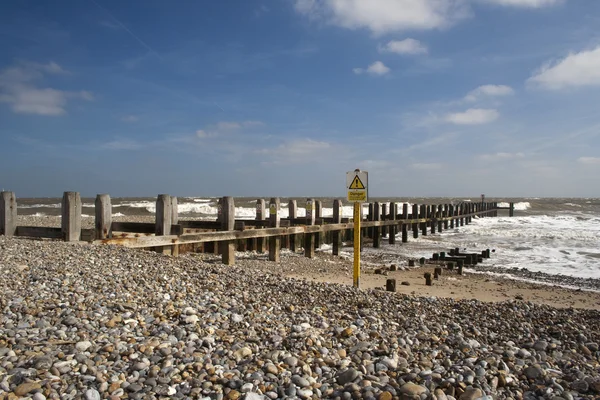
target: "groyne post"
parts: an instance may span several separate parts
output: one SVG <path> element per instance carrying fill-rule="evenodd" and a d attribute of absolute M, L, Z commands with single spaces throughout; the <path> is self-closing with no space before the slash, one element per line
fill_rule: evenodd
<path fill-rule="evenodd" d="M 323 242 L 323 238 L 324 234 L 319 232 L 318 232 L 314 234 L 314 241 L 315 249 L 319 249 L 321 246 Z M 322 201 L 320 200 L 315 200 L 314 205 L 315 203 L 315 217 L 317 218 L 321 218 L 323 217 L 322 212 Z"/>
<path fill-rule="evenodd" d="M 437 220 L 438 227 L 438 231 L 440 234 L 443 230 L 443 227 L 447 229 L 447 225 L 444 227 L 444 225 L 442 219 L 443 218 L 445 217 L 445 212 L 444 205 L 438 205 L 437 212 L 438 222 Z"/>
<path fill-rule="evenodd" d="M 277 196 L 277 198 L 271 198 L 269 205 L 269 210 L 270 228 L 276 228 L 280 227 L 280 218 L 279 214 L 280 204 L 280 200 Z M 280 258 L 280 243 L 281 241 L 280 236 L 273 236 L 269 238 L 269 261 L 279 262 Z"/>
<path fill-rule="evenodd" d="M 380 219 L 381 221 L 385 221 L 388 219 L 387 216 L 387 203 L 381 203 L 381 214 Z M 383 237 L 387 235 L 388 231 L 388 227 L 386 226 L 382 226 L 381 229 L 381 236 Z"/>
<path fill-rule="evenodd" d="M 342 231 L 332 231 L 332 254 L 339 257 L 340 250 L 342 246 Z M 342 201 L 339 199 L 335 199 L 333 203 L 333 224 L 338 224 L 342 222 Z"/>
<path fill-rule="evenodd" d="M 266 221 L 266 207 L 264 199 L 257 199 L 256 204 L 256 215 L 255 219 L 258 221 Z M 259 253 L 264 253 L 266 250 L 266 240 L 264 237 L 256 238 L 256 251 Z"/>
<path fill-rule="evenodd" d="M 177 225 L 178 223 L 178 200 L 177 196 L 172 196 L 170 197 L 171 201 L 171 224 L 173 225 Z M 172 247 L 172 255 L 174 256 L 178 256 L 179 254 L 179 245 L 175 243 Z"/>
<path fill-rule="evenodd" d="M 509 205 L 509 217 L 513 217 L 514 215 L 514 202 L 510 202 Z"/>
<path fill-rule="evenodd" d="M 374 205 L 373 203 L 369 203 L 368 209 L 368 213 L 367 220 L 370 221 L 374 221 Z M 374 231 L 374 227 L 369 227 L 368 229 L 367 227 L 367 232 L 368 238 L 369 238 L 373 239 Z"/>
<path fill-rule="evenodd" d="M 16 234 L 17 222 L 18 217 L 17 214 L 17 203 L 15 193 L 7 191 L 2 191 L 0 197 L 0 234 L 4 235 L 7 237 L 11 237 Z"/>
<path fill-rule="evenodd" d="M 388 243 L 391 244 L 395 244 L 396 240 L 397 225 L 390 225 L 388 231 Z M 390 206 L 389 219 L 392 220 L 397 220 L 397 204 L 394 202 L 390 202 Z"/>
<path fill-rule="evenodd" d="M 297 217 L 297 201 L 295 200 L 289 200 L 288 205 L 289 218 L 290 222 L 290 226 L 294 226 L 294 221 Z M 295 252 L 296 252 L 298 247 L 297 244 L 298 235 L 290 235 L 289 243 L 289 247 L 290 251 Z"/>
<path fill-rule="evenodd" d="M 402 243 L 407 243 L 408 241 L 408 228 L 409 226 L 407 222 L 406 224 L 406 220 L 408 220 L 408 205 L 409 204 L 405 203 L 402 206 L 402 219 L 404 220 L 402 223 L 402 239 Z"/>
<path fill-rule="evenodd" d="M 95 238 L 99 240 L 102 239 L 107 239 L 112 237 L 112 212 L 111 199 L 109 194 L 97 194 L 95 201 Z"/>
<path fill-rule="evenodd" d="M 315 256 L 315 248 L 314 243 L 315 235 L 312 233 L 305 233 L 304 238 L 304 251 L 305 257 L 312 258 Z M 315 225 L 315 199 L 307 199 L 306 204 L 306 225 L 309 226 Z"/>
<path fill-rule="evenodd" d="M 81 237 L 81 219 L 82 207 L 80 195 L 78 192 L 64 192 L 61 207 L 61 212 L 62 216 L 61 223 L 61 230 L 65 241 L 79 241 Z"/>
<path fill-rule="evenodd" d="M 221 230 L 226 231 L 231 231 L 235 230 L 235 206 L 233 197 L 229 196 L 224 196 L 221 201 Z M 235 241 L 229 239 L 229 241 L 220 241 L 222 260 L 223 264 L 228 265 L 235 265 Z"/>
<path fill-rule="evenodd" d="M 446 203 L 447 204 L 444 204 L 444 208 L 443 215 L 445 219 L 444 222 L 444 230 L 448 230 L 449 228 L 449 222 L 446 218 L 450 217 L 451 215 L 451 213 L 450 208 L 452 206 Z"/>
<path fill-rule="evenodd" d="M 377 226 L 373 228 L 373 248 L 380 248 L 381 246 L 380 242 L 381 238 L 381 227 Z M 379 202 L 375 202 L 373 208 L 373 220 L 376 221 L 380 221 L 381 219 L 381 206 Z"/>
<path fill-rule="evenodd" d="M 422 219 L 427 217 L 427 205 L 422 204 L 421 206 L 420 204 L 420 209 L 419 218 Z M 422 237 L 427 235 L 427 226 L 426 222 L 422 222 L 420 223 Z"/>
<path fill-rule="evenodd" d="M 417 204 L 413 204 L 412 208 L 412 212 L 411 219 L 418 219 L 419 217 L 419 205 Z M 413 238 L 418 238 L 419 234 L 419 224 L 415 222 L 412 225 L 413 234 Z"/>
<path fill-rule="evenodd" d="M 429 215 L 431 228 L 431 233 L 434 234 L 436 233 L 437 219 L 437 205 L 431 205 L 431 210 Z"/>
<path fill-rule="evenodd" d="M 171 197 L 167 194 L 158 194 L 156 204 L 155 231 L 156 236 L 163 236 L 170 235 L 172 222 L 172 213 L 171 206 L 172 208 Z M 171 250 L 170 246 L 159 246 L 155 248 L 157 252 L 165 254 L 170 254 Z"/>
<path fill-rule="evenodd" d="M 454 205 L 450 204 L 449 206 L 448 204 L 448 214 L 451 218 L 449 222 L 451 230 L 452 229 L 453 229 L 455 225 L 455 214 Z"/>

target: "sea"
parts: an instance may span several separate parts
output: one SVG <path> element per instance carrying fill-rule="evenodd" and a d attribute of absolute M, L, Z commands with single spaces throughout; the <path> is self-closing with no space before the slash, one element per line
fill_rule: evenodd
<path fill-rule="evenodd" d="M 499 271 L 521 270 L 580 278 L 600 279 L 600 198 L 490 198 L 485 201 L 498 202 L 500 206 L 508 206 L 511 201 L 516 205 L 514 217 L 508 217 L 508 210 L 500 210 L 497 217 L 474 218 L 471 224 L 415 239 L 409 233 L 409 244 L 384 245 L 379 249 L 367 249 L 366 252 L 380 252 L 393 261 L 394 255 L 419 258 L 433 251 L 442 251 L 457 247 L 471 251 L 478 251 L 489 248 L 493 251 L 491 259 L 486 263 Z M 200 197 L 178 197 L 178 211 L 181 218 L 204 220 L 216 219 L 218 212 L 218 198 Z M 154 215 L 156 208 L 156 198 L 112 198 L 113 216 L 117 217 Z M 61 209 L 60 198 L 18 199 L 18 215 L 47 216 L 59 216 Z M 479 198 L 381 198 L 368 199 L 382 203 L 397 202 L 401 208 L 401 203 L 416 204 L 458 204 L 462 202 L 480 201 Z M 256 215 L 256 198 L 235 198 L 235 209 L 236 219 L 254 219 Z M 288 201 L 294 199 L 298 203 L 298 217 L 304 217 L 306 198 L 281 198 L 280 217 L 288 217 Z M 82 214 L 84 218 L 94 218 L 94 198 L 82 198 Z M 333 215 L 333 198 L 315 198 L 322 201 L 324 218 Z M 353 205 L 346 204 L 342 209 L 342 217 L 352 217 Z M 369 207 L 364 205 L 365 216 Z M 322 251 L 327 251 L 328 247 L 324 246 Z"/>

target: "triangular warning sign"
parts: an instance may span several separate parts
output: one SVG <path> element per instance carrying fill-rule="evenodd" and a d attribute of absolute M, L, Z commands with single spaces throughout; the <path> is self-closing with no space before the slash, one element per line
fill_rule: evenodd
<path fill-rule="evenodd" d="M 358 175 L 356 175 L 353 180 L 349 187 L 349 189 L 365 189 L 365 187 Z"/>

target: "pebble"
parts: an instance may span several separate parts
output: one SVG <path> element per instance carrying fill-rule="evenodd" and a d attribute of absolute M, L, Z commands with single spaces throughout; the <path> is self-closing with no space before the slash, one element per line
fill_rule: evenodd
<path fill-rule="evenodd" d="M 0 238 L 0 310 L 0 392 L 33 399 L 58 398 L 146 398 L 275 399 L 287 396 L 302 398 L 376 399 L 413 398 L 436 400 L 562 398 L 596 398 L 600 393 L 597 352 L 600 341 L 600 312 L 592 310 L 562 309 L 509 299 L 499 303 L 424 297 L 288 279 L 268 268 L 311 268 L 329 255 L 322 253 L 312 260 L 282 251 L 281 262 L 270 267 L 262 255 L 251 255 L 230 267 L 207 261 L 212 255 L 184 255 L 174 258 L 155 253 L 118 247 Z"/>

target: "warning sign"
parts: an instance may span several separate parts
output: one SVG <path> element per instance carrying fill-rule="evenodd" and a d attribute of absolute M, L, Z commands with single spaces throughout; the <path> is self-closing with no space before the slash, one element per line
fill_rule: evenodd
<path fill-rule="evenodd" d="M 366 189 L 364 184 L 363 184 L 358 175 L 356 175 L 353 180 L 349 187 L 349 189 Z"/>
<path fill-rule="evenodd" d="M 364 171 L 356 170 L 355 171 L 347 172 L 347 200 L 350 202 L 368 202 L 368 172 Z"/>

